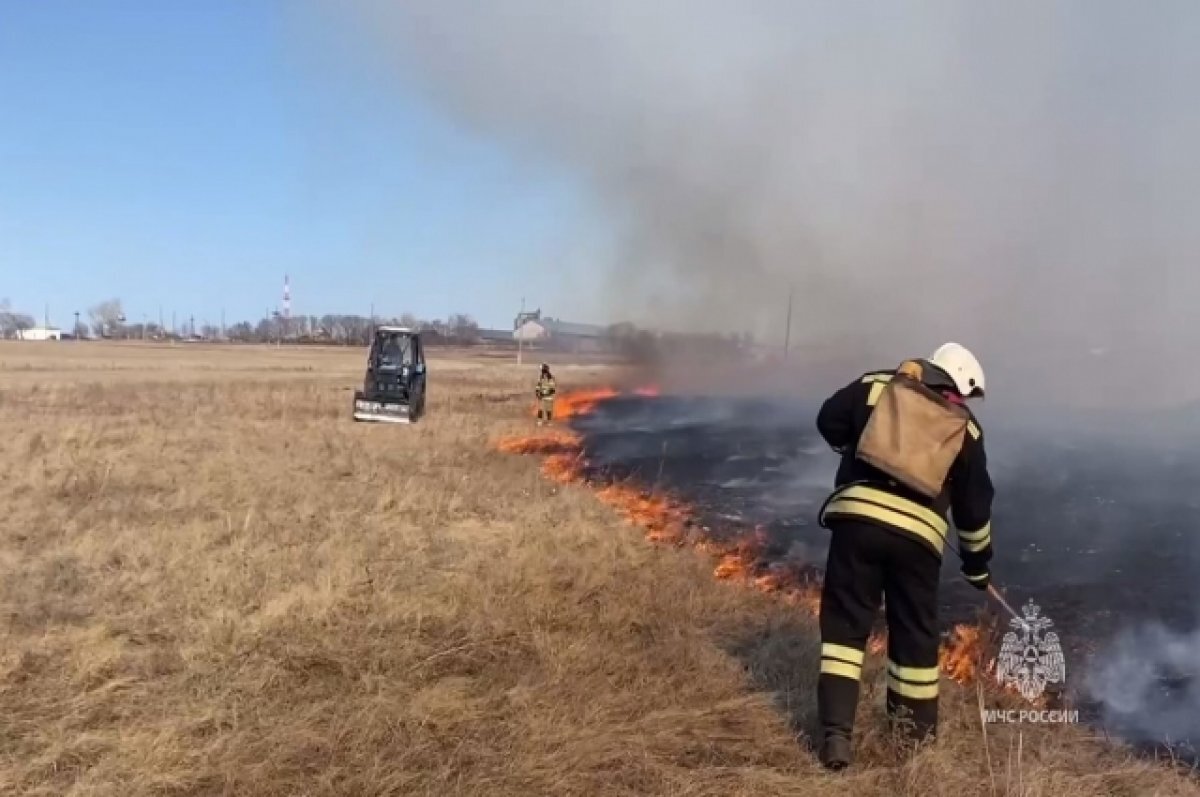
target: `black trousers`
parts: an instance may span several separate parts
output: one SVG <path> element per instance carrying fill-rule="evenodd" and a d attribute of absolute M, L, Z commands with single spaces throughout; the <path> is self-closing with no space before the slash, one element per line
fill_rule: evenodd
<path fill-rule="evenodd" d="M 866 643 L 883 597 L 888 631 L 887 713 L 916 741 L 935 735 L 938 715 L 938 632 L 937 595 L 941 560 L 922 544 L 898 532 L 865 522 L 830 520 L 831 538 L 823 587 L 820 614 L 822 654 L 818 688 L 818 715 L 824 734 L 851 737 L 857 707 Z"/>

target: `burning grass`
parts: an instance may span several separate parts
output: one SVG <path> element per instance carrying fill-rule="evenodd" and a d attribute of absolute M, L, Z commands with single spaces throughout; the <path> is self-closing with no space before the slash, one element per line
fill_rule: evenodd
<path fill-rule="evenodd" d="M 610 482 L 594 486 L 596 496 L 631 524 L 640 527 L 651 542 L 679 545 L 689 544 L 716 557 L 713 575 L 720 581 L 736 581 L 779 596 L 787 604 L 801 608 L 814 617 L 819 616 L 821 584 L 819 570 L 786 562 L 767 562 L 764 556 L 766 541 L 760 528 L 734 533 L 732 542 L 719 542 L 695 521 L 693 509 L 665 492 L 648 491 L 632 483 Z M 496 448 L 505 453 L 543 455 L 542 471 L 548 478 L 564 484 L 589 482 L 588 464 L 583 452 L 583 438 L 571 429 L 560 427 L 539 428 L 534 434 L 505 436 L 497 441 Z M 994 672 L 993 645 L 978 626 L 957 625 L 944 637 L 939 657 L 945 675 L 963 685 L 972 685 L 979 676 Z M 602 402 L 622 396 L 618 389 L 603 387 L 563 393 L 556 399 L 556 417 L 573 418 L 591 413 Z M 868 642 L 868 648 L 877 654 L 886 650 L 886 636 L 876 632 Z M 657 387 L 642 387 L 628 391 L 632 395 L 651 398 L 660 395 Z M 728 530 L 723 530 L 722 540 L 731 536 Z"/>
<path fill-rule="evenodd" d="M 642 529 L 648 541 L 679 546 L 690 545 L 716 559 L 712 574 L 717 580 L 738 582 L 779 598 L 784 605 L 798 608 L 811 619 L 820 615 L 820 574 L 807 565 L 764 561 L 765 535 L 760 528 L 734 535 L 733 542 L 720 542 L 698 523 L 690 507 L 662 491 L 648 491 L 633 484 L 621 482 L 593 483 L 580 435 L 561 428 L 544 430 L 533 435 L 502 438 L 498 445 L 500 450 L 517 453 L 544 453 L 543 472 L 559 483 L 587 484 L 599 500 L 612 508 L 627 522 Z M 944 637 L 938 660 L 946 677 L 964 687 L 977 687 L 980 709 L 985 691 L 990 694 L 993 708 L 1045 708 L 1047 701 L 1043 696 L 1032 704 L 1021 701 L 1015 689 L 999 687 L 991 677 L 996 669 L 994 630 L 983 625 L 956 624 Z M 570 408 L 565 417 L 577 417 L 593 411 L 600 402 L 621 396 L 620 391 L 602 387 L 560 397 L 559 405 Z M 886 652 L 886 635 L 875 632 L 868 641 L 868 650 L 877 656 Z M 1174 789 L 1191 790 L 1194 783 L 1170 780 L 1166 792 L 1156 785 L 1152 793 L 1175 793 Z M 1023 794 L 1052 793 L 1023 785 L 1015 790 L 1006 785 L 1004 793 Z M 660 395 L 656 387 L 631 391 L 635 396 L 652 397 Z M 997 782 L 989 760 L 988 787 L 996 794 Z M 1089 793 L 1124 793 L 1121 788 L 1108 792 L 1094 782 Z M 1083 737 L 1074 737 L 1085 753 Z M 722 530 L 721 539 L 729 538 L 728 530 Z"/>
<path fill-rule="evenodd" d="M 876 734 L 879 693 L 866 693 L 862 767 L 843 779 L 825 776 L 792 730 L 811 717 L 816 644 L 810 617 L 755 591 L 724 589 L 700 557 L 614 532 L 615 513 L 590 490 L 544 479 L 535 463 L 490 450 L 486 443 L 523 411 L 537 370 L 434 360 L 428 417 L 413 427 L 356 426 L 348 419 L 349 390 L 360 377 L 361 352 L 0 344 L 0 467 L 0 611 L 5 622 L 0 654 L 0 795 L 256 795 L 793 795 L 1130 794 L 1195 794 L 1189 782 L 1066 732 L 989 731 L 996 789 L 992 789 L 973 704 L 948 696 L 944 748 L 900 758 Z M 659 531 L 668 538 L 696 533 L 687 516 L 669 513 Z M 537 453 L 545 458 L 578 456 L 565 437 Z M 664 517 L 653 501 L 637 510 Z"/>

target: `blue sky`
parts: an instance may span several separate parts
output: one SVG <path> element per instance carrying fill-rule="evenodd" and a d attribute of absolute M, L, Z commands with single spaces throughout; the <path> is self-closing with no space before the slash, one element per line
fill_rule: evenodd
<path fill-rule="evenodd" d="M 508 324 L 523 297 L 563 316 L 595 314 L 575 298 L 589 293 L 567 268 L 556 267 L 595 232 L 576 184 L 547 165 L 514 162 L 498 145 L 463 131 L 362 59 L 353 58 L 354 41 L 322 32 L 320 21 L 282 0 L 181 2 L 0 0 L 0 296 L 39 319 L 48 302 L 53 323 L 68 324 L 71 314 L 112 296 L 122 299 L 129 320 L 195 316 L 197 322 L 257 318 L 277 305 L 285 272 L 292 278 L 295 313 L 412 311 L 428 317 L 467 312 L 489 327 Z"/>

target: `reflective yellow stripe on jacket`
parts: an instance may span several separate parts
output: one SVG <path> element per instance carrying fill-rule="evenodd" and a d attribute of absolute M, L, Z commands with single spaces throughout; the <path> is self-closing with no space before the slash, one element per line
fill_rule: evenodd
<path fill-rule="evenodd" d="M 958 534 L 961 548 L 966 551 L 976 553 L 984 550 L 991 544 L 991 523 L 989 522 L 979 529 L 974 531 L 959 529 Z"/>
<path fill-rule="evenodd" d="M 820 519 L 823 527 L 830 516 L 838 516 L 878 522 L 897 530 L 911 534 L 927 544 L 940 556 L 943 551 L 945 539 L 949 526 L 946 520 L 933 511 L 914 502 L 877 488 L 865 485 L 851 485 L 835 492 L 826 505 Z"/>
<path fill-rule="evenodd" d="M 888 374 L 870 374 L 863 377 L 861 381 L 864 383 L 870 384 L 870 388 L 867 400 L 867 404 L 872 407 L 877 404 L 882 393 L 886 386 L 892 380 L 892 375 Z"/>

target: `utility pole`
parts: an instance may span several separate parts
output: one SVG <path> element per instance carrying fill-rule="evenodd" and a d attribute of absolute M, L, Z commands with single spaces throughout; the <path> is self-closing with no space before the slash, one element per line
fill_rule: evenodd
<path fill-rule="evenodd" d="M 221 310 L 221 333 L 220 337 L 222 341 L 226 338 L 226 319 L 225 310 L 223 307 Z"/>
<path fill-rule="evenodd" d="M 75 310 L 74 314 L 75 322 L 73 331 L 73 335 L 76 341 L 78 341 L 80 336 L 80 329 L 79 320 L 80 312 Z"/>
<path fill-rule="evenodd" d="M 517 326 L 516 331 L 518 342 L 518 350 L 517 365 L 523 365 L 523 336 L 521 329 L 525 312 L 525 297 L 522 295 L 521 302 L 520 312 L 517 319 Z"/>
<path fill-rule="evenodd" d="M 784 348 L 784 352 L 785 358 L 788 354 L 790 343 L 790 332 L 792 316 L 793 298 L 793 286 L 789 286 L 786 326 Z"/>

